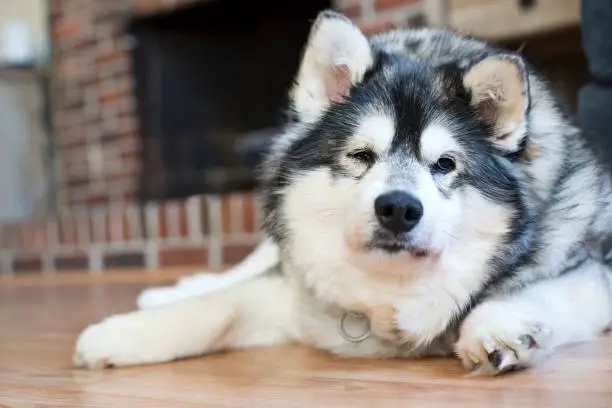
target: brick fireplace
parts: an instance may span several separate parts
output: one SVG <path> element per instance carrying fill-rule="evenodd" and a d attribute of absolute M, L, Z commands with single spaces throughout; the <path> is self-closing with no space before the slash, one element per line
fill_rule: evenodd
<path fill-rule="evenodd" d="M 51 0 L 53 48 L 53 137 L 55 145 L 59 214 L 0 227 L 0 264 L 3 272 L 70 270 L 100 270 L 125 267 L 216 266 L 238 262 L 259 241 L 259 206 L 252 194 L 254 186 L 252 171 L 266 145 L 266 141 L 283 122 L 282 107 L 311 21 L 320 9 L 333 7 L 349 15 L 369 34 L 393 27 L 422 24 L 422 6 L 419 0 L 259 0 Z"/>

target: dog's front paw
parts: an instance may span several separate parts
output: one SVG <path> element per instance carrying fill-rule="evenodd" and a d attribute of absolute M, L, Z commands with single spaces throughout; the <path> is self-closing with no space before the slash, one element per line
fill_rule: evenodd
<path fill-rule="evenodd" d="M 460 336 L 455 349 L 465 368 L 471 370 L 476 374 L 493 375 L 513 370 L 525 368 L 534 363 L 536 358 L 546 353 L 551 331 L 539 322 L 533 319 L 533 315 L 527 310 L 509 303 L 497 302 L 489 302 L 483 304 L 470 313 L 461 326 Z"/>
<path fill-rule="evenodd" d="M 74 364 L 79 367 L 84 367 L 92 369 L 99 369 L 139 364 L 147 361 L 153 345 L 139 334 L 139 327 L 135 327 L 133 318 L 130 314 L 113 316 L 86 328 L 78 338 L 73 358 Z"/>

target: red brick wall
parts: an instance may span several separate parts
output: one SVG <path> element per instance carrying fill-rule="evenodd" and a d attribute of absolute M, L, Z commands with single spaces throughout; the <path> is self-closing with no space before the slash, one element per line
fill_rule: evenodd
<path fill-rule="evenodd" d="M 138 128 L 134 113 L 130 59 L 128 55 L 129 40 L 122 32 L 122 19 L 129 11 L 129 2 L 116 0 L 52 0 L 52 18 L 54 78 L 53 89 L 54 104 L 53 109 L 54 134 L 58 160 L 58 188 L 61 204 L 70 206 L 103 203 L 113 200 L 122 200 L 133 196 L 139 171 L 137 156 L 139 147 Z"/>
<path fill-rule="evenodd" d="M 137 268 L 153 268 L 178 266 L 217 267 L 237 263 L 252 250 L 260 238 L 261 211 L 257 201 L 252 195 L 237 194 L 223 197 L 207 196 L 197 196 L 182 200 L 174 200 L 151 204 L 141 207 L 133 203 L 127 203 L 69 211 L 50 219 L 32 220 L 14 225 L 1 225 L 0 230 L 0 273 L 41 272 L 80 270 L 93 272 L 108 269 Z"/>
<path fill-rule="evenodd" d="M 123 24 L 131 14 L 153 13 L 181 6 L 196 0 L 52 0 L 52 18 L 54 78 L 53 92 L 54 100 L 53 120 L 58 162 L 58 191 L 61 205 L 71 207 L 129 200 L 134 197 L 140 172 L 139 153 L 140 145 L 138 123 L 135 113 L 135 104 L 130 56 L 130 38 L 125 34 Z"/>

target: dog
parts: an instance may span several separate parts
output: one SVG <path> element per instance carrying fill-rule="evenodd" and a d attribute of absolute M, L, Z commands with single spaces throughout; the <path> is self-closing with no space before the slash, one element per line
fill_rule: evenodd
<path fill-rule="evenodd" d="M 547 81 L 518 53 L 446 30 L 433 28 L 399 29 L 367 37 L 347 17 L 330 10 L 321 12 L 313 24 L 290 95 L 293 119 L 275 139 L 260 172 L 265 236 L 258 248 L 241 264 L 221 276 L 196 275 L 182 279 L 175 286 L 145 290 L 138 299 L 140 310 L 113 316 L 87 328 L 78 339 L 73 360 L 78 367 L 99 368 L 159 363 L 226 350 L 299 343 L 342 356 L 385 358 L 456 355 L 467 370 L 475 374 L 494 375 L 532 366 L 558 347 L 597 338 L 612 324 L 612 303 L 610 274 L 612 218 L 610 177 L 561 106 Z"/>

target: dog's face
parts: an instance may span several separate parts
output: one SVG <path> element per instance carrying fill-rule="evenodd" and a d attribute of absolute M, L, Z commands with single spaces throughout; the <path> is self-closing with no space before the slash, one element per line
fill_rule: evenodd
<path fill-rule="evenodd" d="M 452 64 L 438 66 L 404 55 L 396 55 L 375 50 L 350 21 L 334 13 L 323 13 L 315 24 L 292 95 L 296 112 L 306 125 L 302 135 L 287 146 L 274 188 L 283 191 L 282 217 L 288 236 L 305 234 L 343 241 L 345 249 L 352 253 L 389 257 L 403 255 L 422 260 L 441 255 L 455 244 L 479 237 L 497 241 L 512 232 L 514 221 L 521 205 L 520 189 L 507 156 L 519 150 L 525 133 L 524 117 L 528 107 L 526 76 L 520 59 L 507 55 L 492 57 L 463 68 Z"/>

